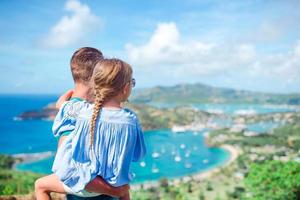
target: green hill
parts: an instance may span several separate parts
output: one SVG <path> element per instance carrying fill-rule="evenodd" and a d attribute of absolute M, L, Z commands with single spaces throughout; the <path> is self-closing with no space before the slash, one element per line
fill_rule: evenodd
<path fill-rule="evenodd" d="M 243 90 L 237 90 L 233 89 L 225 88 L 214 87 L 199 83 L 195 84 L 181 84 L 173 86 L 167 87 L 159 86 L 151 88 L 146 89 L 142 89 L 135 91 L 131 98 L 134 103 L 147 103 L 151 102 L 158 103 L 175 103 L 179 104 L 202 103 L 239 103 L 262 104 L 281 104 L 300 105 L 300 94 L 275 94 L 271 93 L 255 92 Z"/>

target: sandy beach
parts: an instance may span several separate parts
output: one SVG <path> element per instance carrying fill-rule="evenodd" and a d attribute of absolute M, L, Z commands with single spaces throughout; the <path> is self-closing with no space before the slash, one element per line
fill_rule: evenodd
<path fill-rule="evenodd" d="M 202 180 L 206 179 L 210 177 L 215 173 L 219 172 L 220 168 L 223 167 L 230 165 L 232 162 L 236 160 L 239 154 L 239 151 L 237 149 L 230 145 L 223 145 L 219 148 L 222 148 L 229 152 L 230 153 L 230 157 L 229 158 L 224 164 L 219 166 L 215 168 L 210 169 L 210 170 L 198 173 L 192 176 L 195 180 Z"/>

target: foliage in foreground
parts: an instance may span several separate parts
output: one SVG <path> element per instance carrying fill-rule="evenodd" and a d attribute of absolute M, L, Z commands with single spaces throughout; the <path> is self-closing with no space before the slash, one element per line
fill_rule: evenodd
<path fill-rule="evenodd" d="M 33 191 L 34 185 L 35 180 L 41 176 L 41 175 L 29 172 L 19 171 L 10 169 L 12 166 L 15 160 L 13 157 L 4 155 L 0 155 L 0 195 L 6 195 L 27 194 Z"/>
<path fill-rule="evenodd" d="M 249 199 L 262 200 L 268 199 L 277 200 L 287 199 L 286 200 L 300 199 L 300 164 L 296 162 L 291 161 L 287 162 L 273 161 L 268 161 L 262 164 L 252 164 L 248 175 L 245 180 L 246 189 L 250 192 L 251 196 Z"/>
<path fill-rule="evenodd" d="M 13 195 L 20 194 L 27 194 L 33 191 L 34 187 L 34 183 L 36 179 L 40 177 L 40 175 L 29 172 L 21 172 L 14 170 L 1 170 L 0 175 L 0 195 L 10 195 L 15 194 Z"/>
<path fill-rule="evenodd" d="M 0 155 L 0 169 L 8 169 L 12 168 L 13 164 L 14 164 L 15 160 L 12 156 L 2 155 Z"/>

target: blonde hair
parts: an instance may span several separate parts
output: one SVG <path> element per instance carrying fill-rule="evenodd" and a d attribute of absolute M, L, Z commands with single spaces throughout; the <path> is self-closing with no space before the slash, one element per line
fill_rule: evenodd
<path fill-rule="evenodd" d="M 104 102 L 111 98 L 116 96 L 120 93 L 127 83 L 131 81 L 132 73 L 132 69 L 130 65 L 123 61 L 118 59 L 103 59 L 98 61 L 96 65 L 94 70 L 92 79 L 93 83 L 94 97 L 94 108 L 91 122 L 90 133 L 90 143 L 91 147 L 93 147 L 96 122 L 97 119 L 100 114 L 100 110 Z"/>

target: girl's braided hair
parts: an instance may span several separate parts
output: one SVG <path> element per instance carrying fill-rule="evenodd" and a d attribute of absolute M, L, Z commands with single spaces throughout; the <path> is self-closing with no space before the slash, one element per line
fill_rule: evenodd
<path fill-rule="evenodd" d="M 90 134 L 90 144 L 93 148 L 94 140 L 94 136 L 96 125 L 97 118 L 100 114 L 101 106 L 102 108 L 103 103 L 111 98 L 116 96 L 120 93 L 127 83 L 131 81 L 132 73 L 132 69 L 130 65 L 121 60 L 117 59 L 103 59 L 98 61 L 96 65 L 93 73 L 92 80 L 94 95 L 94 108 L 92 117 L 91 121 Z"/>

